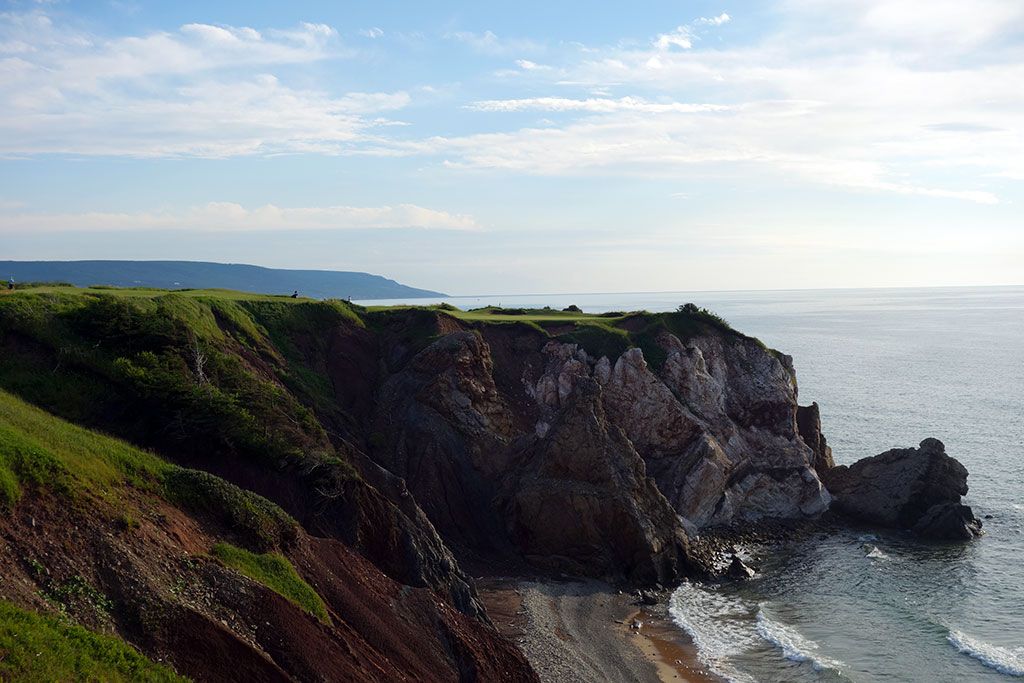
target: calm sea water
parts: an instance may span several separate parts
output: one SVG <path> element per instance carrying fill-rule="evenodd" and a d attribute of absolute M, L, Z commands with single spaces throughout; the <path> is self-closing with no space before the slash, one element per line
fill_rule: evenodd
<path fill-rule="evenodd" d="M 637 310 L 665 311 L 689 300 L 718 312 L 738 328 L 795 357 L 802 404 L 817 400 L 837 463 L 847 463 L 891 448 L 915 445 L 925 437 L 937 437 L 970 471 L 968 502 L 979 516 L 986 515 L 984 537 L 967 545 L 927 545 L 899 533 L 848 533 L 796 542 L 761 557 L 759 576 L 741 587 L 710 588 L 686 584 L 673 595 L 670 611 L 675 621 L 694 638 L 707 665 L 736 681 L 993 681 L 1024 677 L 1024 287 L 901 289 L 469 297 L 447 299 L 463 309 L 488 304 L 563 307 L 574 302 L 586 311 Z"/>

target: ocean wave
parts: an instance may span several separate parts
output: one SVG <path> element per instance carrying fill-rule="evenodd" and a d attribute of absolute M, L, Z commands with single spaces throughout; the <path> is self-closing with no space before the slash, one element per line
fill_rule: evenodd
<path fill-rule="evenodd" d="M 1008 675 L 1018 677 L 1024 677 L 1024 648 L 1004 648 L 986 643 L 957 630 L 950 630 L 947 641 L 961 653 L 976 659 L 986 666 Z"/>
<path fill-rule="evenodd" d="M 761 637 L 782 651 L 784 658 L 797 662 L 809 662 L 817 672 L 828 668 L 838 672 L 843 664 L 838 661 L 825 657 L 818 652 L 819 646 L 814 642 L 800 634 L 796 629 L 774 621 L 768 618 L 763 611 L 759 610 L 756 620 L 756 628 Z"/>
<path fill-rule="evenodd" d="M 669 613 L 673 622 L 690 636 L 697 648 L 699 660 L 714 673 L 734 683 L 754 683 L 754 679 L 735 669 L 729 662 L 729 658 L 757 646 L 756 637 L 751 628 L 751 607 L 738 598 L 726 595 L 719 591 L 702 588 L 688 582 L 682 584 L 672 595 L 669 602 Z"/>

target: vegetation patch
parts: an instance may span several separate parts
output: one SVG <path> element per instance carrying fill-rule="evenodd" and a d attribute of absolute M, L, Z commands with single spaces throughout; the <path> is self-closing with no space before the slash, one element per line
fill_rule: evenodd
<path fill-rule="evenodd" d="M 325 604 L 313 588 L 300 577 L 290 562 L 284 556 L 277 553 L 256 554 L 225 543 L 220 543 L 211 548 L 212 555 L 228 566 L 281 595 L 325 623 L 330 623 Z"/>
<path fill-rule="evenodd" d="M 294 543 L 298 534 L 298 523 L 274 503 L 254 493 L 247 491 L 206 472 L 170 466 L 163 477 L 165 496 L 169 501 L 194 513 L 209 515 L 238 535 L 248 545 L 262 551 L 280 547 L 287 547 Z"/>
<path fill-rule="evenodd" d="M 62 612 L 69 612 L 76 606 L 86 606 L 96 612 L 108 617 L 113 609 L 113 602 L 103 593 L 90 584 L 86 579 L 79 575 L 74 575 L 61 582 L 49 585 L 44 591 L 44 597 L 59 606 Z"/>
<path fill-rule="evenodd" d="M 0 412 L 5 418 L 0 427 L 0 505 L 10 510 L 16 504 L 26 486 L 44 487 L 55 492 L 74 496 L 86 491 L 118 502 L 117 490 L 125 485 L 156 494 L 192 512 L 207 515 L 234 532 L 248 545 L 261 550 L 290 546 L 298 536 L 298 523 L 277 506 L 261 496 L 244 490 L 208 473 L 179 467 L 123 442 L 68 423 L 0 390 Z M 130 511 L 122 510 L 125 528 L 133 526 Z"/>
<path fill-rule="evenodd" d="M 557 341 L 577 344 L 582 348 L 592 357 L 599 358 L 606 355 L 613 362 L 632 345 L 627 331 L 596 323 L 579 323 L 572 331 L 556 336 Z"/>
<path fill-rule="evenodd" d="M 80 681 L 130 682 L 139 681 L 168 682 L 187 681 L 168 668 L 150 661 L 122 640 L 109 636 L 97 634 L 59 618 L 40 615 L 17 608 L 9 603 L 0 601 L 0 679 L 25 682 Z"/>

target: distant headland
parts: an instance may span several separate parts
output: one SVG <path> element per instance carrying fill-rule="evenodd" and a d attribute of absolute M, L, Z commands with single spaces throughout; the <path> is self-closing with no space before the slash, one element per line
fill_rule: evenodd
<path fill-rule="evenodd" d="M 291 293 L 297 290 L 302 296 L 321 299 L 334 298 L 368 299 L 410 297 L 435 297 L 444 295 L 438 292 L 411 287 L 378 275 L 359 272 L 316 270 L 293 270 L 266 268 L 254 265 L 183 261 L 84 260 L 80 261 L 0 261 L 0 273 L 5 281 L 10 277 L 16 282 L 61 282 L 83 287 L 97 285 L 170 289 L 226 289 L 266 293 Z"/>

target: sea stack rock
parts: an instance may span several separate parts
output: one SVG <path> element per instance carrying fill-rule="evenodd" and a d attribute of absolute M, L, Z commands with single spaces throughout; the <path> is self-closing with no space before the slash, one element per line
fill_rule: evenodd
<path fill-rule="evenodd" d="M 832 448 L 828 446 L 826 438 L 822 431 L 819 405 L 814 401 L 810 406 L 798 406 L 796 414 L 798 432 L 802 440 L 810 447 L 814 454 L 813 468 L 819 473 L 825 472 L 835 466 L 832 454 Z"/>
<path fill-rule="evenodd" d="M 886 527 L 909 529 L 922 537 L 949 540 L 968 540 L 981 534 L 981 522 L 975 518 L 970 508 L 961 503 L 961 497 L 968 492 L 966 467 L 946 453 L 943 443 L 931 437 L 921 442 L 918 448 L 894 449 L 875 456 L 862 459 L 850 466 L 838 466 L 825 471 L 823 479 L 835 499 L 831 509 L 859 520 Z"/>

